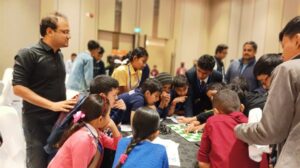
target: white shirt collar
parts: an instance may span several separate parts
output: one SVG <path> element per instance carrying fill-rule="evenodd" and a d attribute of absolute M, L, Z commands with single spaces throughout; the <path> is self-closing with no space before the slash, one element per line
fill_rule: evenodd
<path fill-rule="evenodd" d="M 198 80 L 200 81 L 200 84 L 203 80 L 207 85 L 208 78 L 208 76 L 206 79 L 202 80 Z"/>

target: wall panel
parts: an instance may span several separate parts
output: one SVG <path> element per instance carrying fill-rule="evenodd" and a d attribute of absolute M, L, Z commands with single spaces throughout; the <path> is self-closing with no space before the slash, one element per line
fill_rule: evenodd
<path fill-rule="evenodd" d="M 137 15 L 136 17 L 137 11 L 137 0 L 124 0 L 126 1 L 122 1 L 122 8 L 121 25 L 121 32 L 126 33 L 133 33 L 135 28 L 137 24 L 136 18 L 137 20 Z"/>
<path fill-rule="evenodd" d="M 99 0 L 99 29 L 103 30 L 114 31 L 115 21 L 115 0 Z"/>

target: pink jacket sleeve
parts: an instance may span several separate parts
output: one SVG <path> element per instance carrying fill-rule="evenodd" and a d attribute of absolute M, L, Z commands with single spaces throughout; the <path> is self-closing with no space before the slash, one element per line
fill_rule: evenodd
<path fill-rule="evenodd" d="M 209 134 L 211 127 L 209 123 L 207 123 L 204 129 L 204 132 L 201 139 L 199 151 L 198 149 L 198 155 L 197 157 L 198 161 L 208 163 L 210 163 L 209 159 L 209 155 L 211 148 L 211 143 L 210 139 Z"/>
<path fill-rule="evenodd" d="M 121 136 L 113 138 L 112 138 L 101 132 L 100 133 L 100 137 L 99 135 L 100 141 L 104 147 L 104 148 L 108 148 L 114 150 L 116 150 L 119 140 L 122 138 Z"/>

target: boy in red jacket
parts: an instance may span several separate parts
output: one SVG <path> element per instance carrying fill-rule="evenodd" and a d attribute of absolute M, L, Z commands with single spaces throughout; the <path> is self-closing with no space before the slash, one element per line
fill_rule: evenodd
<path fill-rule="evenodd" d="M 234 132 L 234 127 L 238 124 L 243 123 L 247 123 L 247 117 L 241 112 L 245 108 L 241 104 L 238 96 L 233 90 L 225 89 L 218 92 L 213 98 L 213 104 L 214 116 L 210 117 L 207 121 L 202 138 L 200 144 L 200 148 L 198 154 L 199 167 L 204 168 L 259 168 L 259 163 L 253 161 L 249 158 L 248 153 L 248 144 L 241 141 L 236 138 Z"/>

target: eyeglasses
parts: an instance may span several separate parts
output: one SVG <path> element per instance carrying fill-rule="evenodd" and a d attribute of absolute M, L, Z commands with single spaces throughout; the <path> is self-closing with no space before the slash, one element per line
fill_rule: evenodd
<path fill-rule="evenodd" d="M 70 35 L 70 31 L 68 30 L 55 30 L 55 32 L 59 32 L 64 34 L 65 35 Z"/>

